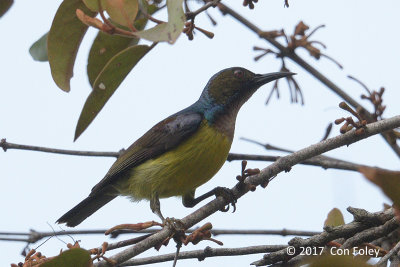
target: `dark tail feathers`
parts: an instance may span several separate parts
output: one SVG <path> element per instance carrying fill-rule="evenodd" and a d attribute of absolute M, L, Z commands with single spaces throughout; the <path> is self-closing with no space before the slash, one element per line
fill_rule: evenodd
<path fill-rule="evenodd" d="M 101 193 L 99 192 L 98 194 L 90 195 L 69 211 L 57 220 L 57 223 L 66 223 L 66 225 L 70 227 L 74 227 L 78 225 L 87 218 L 103 206 L 112 200 L 116 197 L 116 195 Z"/>

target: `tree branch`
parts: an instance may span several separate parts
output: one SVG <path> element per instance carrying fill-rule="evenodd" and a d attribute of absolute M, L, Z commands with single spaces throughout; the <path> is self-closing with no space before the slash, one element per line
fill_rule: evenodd
<path fill-rule="evenodd" d="M 262 245 L 258 246 L 253 246 L 237 248 L 212 248 L 208 246 L 205 249 L 184 252 L 180 252 L 177 259 L 197 259 L 202 262 L 204 259 L 209 257 L 226 256 L 232 256 L 247 255 L 261 253 L 273 252 L 287 247 L 287 245 Z M 175 253 L 166 254 L 157 256 L 153 256 L 144 258 L 132 259 L 125 262 L 118 266 L 133 266 L 151 264 L 169 261 L 173 261 L 175 257 Z"/>
<path fill-rule="evenodd" d="M 37 146 L 25 145 L 11 143 L 7 142 L 5 138 L 3 138 L 0 142 L 0 146 L 6 153 L 7 149 L 13 149 L 26 150 L 43 152 L 60 154 L 71 155 L 87 156 L 108 157 L 117 157 L 122 153 L 120 152 L 103 152 L 83 151 L 69 150 L 50 148 Z"/>
<path fill-rule="evenodd" d="M 334 169 L 354 171 L 358 171 L 359 168 L 366 165 L 358 164 L 354 163 L 337 159 L 320 156 L 316 156 L 299 163 L 299 164 L 313 166 L 321 167 L 325 169 L 330 169 L 328 168 Z M 256 155 L 229 153 L 227 161 L 242 160 L 265 161 L 276 162 L 281 156 Z"/>
<path fill-rule="evenodd" d="M 186 12 L 186 19 L 189 20 L 194 19 L 197 15 L 211 7 L 216 7 L 217 5 L 221 0 L 213 0 L 206 3 L 200 8 L 195 11 L 191 12 Z"/>

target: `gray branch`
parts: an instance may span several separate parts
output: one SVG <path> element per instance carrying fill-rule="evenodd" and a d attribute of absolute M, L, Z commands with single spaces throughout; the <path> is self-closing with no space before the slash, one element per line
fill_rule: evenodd
<path fill-rule="evenodd" d="M 48 148 L 46 147 L 36 146 L 17 144 L 7 142 L 5 138 L 4 138 L 0 140 L 0 146 L 5 152 L 9 149 L 27 150 L 34 151 L 52 153 L 69 155 L 84 156 L 110 157 L 117 157 L 122 153 L 120 152 L 104 152 L 84 151 L 68 150 L 62 149 Z"/>

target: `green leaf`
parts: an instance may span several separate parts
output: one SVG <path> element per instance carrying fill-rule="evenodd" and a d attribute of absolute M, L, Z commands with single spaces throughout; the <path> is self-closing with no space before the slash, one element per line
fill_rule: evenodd
<path fill-rule="evenodd" d="M 110 35 L 103 32 L 99 31 L 93 43 L 89 53 L 88 61 L 87 70 L 89 81 L 92 86 L 95 80 L 101 71 L 110 59 L 118 53 L 128 47 L 138 44 L 139 40 L 138 38 L 132 38 L 124 37 L 116 35 Z M 136 29 L 140 30 L 144 29 L 144 28 L 147 23 L 147 18 L 139 11 L 134 25 Z M 154 13 L 157 10 L 154 5 L 149 5 L 147 8 L 147 13 L 150 14 Z"/>
<path fill-rule="evenodd" d="M 0 17 L 2 17 L 10 8 L 14 2 L 13 0 L 0 0 Z"/>
<path fill-rule="evenodd" d="M 84 3 L 91 11 L 98 12 L 100 8 L 99 9 L 98 0 L 83 0 Z M 101 4 L 103 8 L 104 6 L 104 0 L 101 0 Z"/>
<path fill-rule="evenodd" d="M 46 33 L 30 47 L 29 52 L 34 60 L 39 61 L 48 61 L 47 48 L 47 39 L 48 33 Z"/>
<path fill-rule="evenodd" d="M 44 263 L 39 266 L 44 267 L 72 267 L 70 266 L 79 267 L 87 267 L 91 266 L 92 263 L 89 251 L 86 250 L 81 248 L 72 248 L 68 250 L 63 252 L 49 261 Z"/>
<path fill-rule="evenodd" d="M 64 0 L 58 9 L 53 21 L 48 37 L 48 57 L 51 69 L 53 79 L 59 88 L 65 91 L 70 91 L 70 80 L 73 75 L 73 68 L 77 52 L 81 42 L 86 32 L 88 27 L 79 20 L 76 16 L 76 10 L 80 9 L 86 14 L 93 17 L 96 14 L 88 9 L 81 0 Z"/>
<path fill-rule="evenodd" d="M 345 224 L 343 216 L 340 210 L 336 208 L 334 208 L 328 213 L 327 218 L 324 223 L 324 226 L 330 226 L 334 227 L 338 226 L 343 225 Z"/>
<path fill-rule="evenodd" d="M 116 55 L 109 61 L 93 83 L 93 89 L 86 101 L 78 121 L 75 133 L 75 141 L 89 125 L 97 115 L 130 71 L 151 48 L 146 45 L 135 45 L 127 48 Z"/>
<path fill-rule="evenodd" d="M 103 10 L 106 11 L 113 21 L 121 25 L 128 27 L 132 24 L 138 12 L 139 7 L 138 0 L 101 0 L 101 5 Z M 83 0 L 86 6 L 91 10 L 96 12 L 100 11 L 100 8 L 98 0 Z"/>
<path fill-rule="evenodd" d="M 112 20 L 121 25 L 128 27 L 133 24 L 134 19 L 135 19 L 138 12 L 139 5 L 137 0 L 104 0 L 104 8 L 107 12 L 111 18 Z"/>
<path fill-rule="evenodd" d="M 182 32 L 185 22 L 186 18 L 182 6 L 183 0 L 167 0 L 168 16 L 168 23 L 162 23 L 154 27 L 147 30 L 136 32 L 134 34 L 139 37 L 148 40 L 155 42 L 162 41 L 166 41 L 172 44 L 174 43 Z"/>
<path fill-rule="evenodd" d="M 99 31 L 94 41 L 90 50 L 89 55 L 88 61 L 87 70 L 89 81 L 92 86 L 95 80 L 108 61 L 114 56 L 118 53 L 126 48 L 131 45 L 135 40 L 137 45 L 139 39 L 135 38 L 133 39 L 120 36 L 106 34 L 106 33 Z"/>
<path fill-rule="evenodd" d="M 393 202 L 396 207 L 400 208 L 400 171 L 386 171 L 375 168 L 361 167 L 359 170 L 367 179 L 381 188 L 385 195 L 387 195 Z"/>

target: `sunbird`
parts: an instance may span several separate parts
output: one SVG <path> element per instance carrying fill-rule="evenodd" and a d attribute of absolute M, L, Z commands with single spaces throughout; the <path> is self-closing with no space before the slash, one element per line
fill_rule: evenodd
<path fill-rule="evenodd" d="M 237 114 L 242 105 L 263 85 L 280 78 L 290 76 L 294 74 L 289 72 L 278 72 L 260 75 L 239 66 L 222 70 L 211 77 L 198 100 L 188 107 L 168 117 L 155 125 L 121 154 L 101 181 L 93 187 L 90 195 L 56 221 L 73 227 L 79 224 L 103 206 L 119 195 L 127 196 L 134 201 L 149 199 L 151 210 L 164 222 L 165 220 L 160 210 L 159 198 L 167 198 L 173 196 L 181 196 L 183 205 L 187 207 L 193 207 L 202 200 L 209 196 L 216 194 L 217 190 L 213 190 L 195 199 L 195 190 L 213 177 L 219 170 L 226 160 L 233 140 Z"/>

